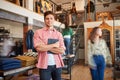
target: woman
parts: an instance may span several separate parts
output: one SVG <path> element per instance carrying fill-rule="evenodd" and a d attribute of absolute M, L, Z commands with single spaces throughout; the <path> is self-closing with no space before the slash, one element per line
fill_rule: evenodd
<path fill-rule="evenodd" d="M 102 39 L 102 32 L 101 28 L 97 27 L 93 28 L 93 29 L 90 35 L 88 42 L 88 65 L 89 63 L 92 79 L 93 80 L 104 80 L 104 73 L 106 62 L 108 64 L 112 64 L 111 59 L 110 53 L 108 48 L 104 39 Z"/>
<path fill-rule="evenodd" d="M 65 29 L 63 29 L 62 34 L 64 38 L 64 43 L 66 48 L 65 53 L 67 56 L 71 54 L 70 52 L 70 48 L 71 38 L 73 36 L 73 32 L 72 28 L 70 28 L 67 24 L 66 22 L 65 25 Z"/>

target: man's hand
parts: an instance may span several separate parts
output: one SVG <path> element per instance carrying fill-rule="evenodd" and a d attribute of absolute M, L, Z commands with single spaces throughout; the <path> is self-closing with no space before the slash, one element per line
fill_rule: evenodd
<path fill-rule="evenodd" d="M 66 51 L 62 48 L 57 48 L 55 47 L 50 50 L 49 51 L 54 53 L 57 54 L 62 54 Z"/>
<path fill-rule="evenodd" d="M 54 48 L 59 48 L 60 44 L 59 46 L 59 40 L 58 42 L 51 44 L 47 45 L 43 43 L 38 43 L 37 47 L 36 45 L 36 50 L 39 51 L 49 51 Z"/>
<path fill-rule="evenodd" d="M 59 41 L 53 44 L 54 49 L 55 48 L 59 48 L 60 44 L 59 46 Z"/>

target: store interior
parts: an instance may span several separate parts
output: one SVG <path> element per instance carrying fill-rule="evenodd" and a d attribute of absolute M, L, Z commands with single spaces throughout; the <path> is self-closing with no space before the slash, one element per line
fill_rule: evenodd
<path fill-rule="evenodd" d="M 28 44 L 26 43 L 27 35 L 30 30 L 34 33 L 37 30 L 44 27 L 44 12 L 48 11 L 52 11 L 55 15 L 55 21 L 54 26 L 60 33 L 65 28 L 65 24 L 63 23 L 67 22 L 69 27 L 73 28 L 74 34 L 72 38 L 70 46 L 71 52 L 74 56 L 73 57 L 63 56 L 63 60 L 65 65 L 65 67 L 63 67 L 62 76 L 62 80 L 92 80 L 91 77 L 88 64 L 87 49 L 88 51 L 87 45 L 88 47 L 88 38 L 90 34 L 90 33 L 94 27 L 98 26 L 102 29 L 103 33 L 103 37 L 107 43 L 108 48 L 109 47 L 111 58 L 112 56 L 112 65 L 106 67 L 104 80 L 119 80 L 120 78 L 120 0 L 1 0 L 0 3 L 0 54 L 2 54 L 4 50 L 3 47 L 4 43 L 5 43 L 10 46 L 14 47 L 10 53 L 14 53 L 8 56 L 12 58 L 20 59 L 19 56 L 22 56 L 21 60 L 25 63 L 22 63 L 22 67 L 12 69 L 2 70 L 0 68 L 0 80 L 39 80 L 39 78 L 38 69 L 36 68 L 37 58 L 38 53 L 33 49 L 27 49 Z M 5 42 L 5 39 L 8 35 L 11 41 L 12 39 L 12 45 Z M 75 20 L 72 19 L 73 15 L 71 14 L 75 13 Z M 75 7 L 76 12 L 72 12 L 73 7 Z M 3 66 L 2 65 L 0 61 L 0 66 Z M 31 58 L 26 58 L 28 57 L 33 57 Z"/>

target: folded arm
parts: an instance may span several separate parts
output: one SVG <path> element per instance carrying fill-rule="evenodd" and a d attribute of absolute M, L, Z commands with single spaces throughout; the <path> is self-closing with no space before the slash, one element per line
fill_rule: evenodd
<path fill-rule="evenodd" d="M 55 44 L 49 44 L 49 45 L 42 43 L 40 43 L 35 47 L 37 51 L 41 52 L 48 51 L 55 47 L 57 47 L 57 44 L 53 43 Z"/>
<path fill-rule="evenodd" d="M 64 53 L 65 49 L 64 48 L 60 48 L 59 46 L 59 42 L 57 42 L 53 44 L 48 44 L 40 43 L 36 46 L 36 50 L 40 52 L 48 51 L 52 52 L 56 54 L 60 54 Z"/>
<path fill-rule="evenodd" d="M 56 54 L 62 54 L 66 51 L 62 48 L 53 48 L 48 51 L 50 51 Z"/>

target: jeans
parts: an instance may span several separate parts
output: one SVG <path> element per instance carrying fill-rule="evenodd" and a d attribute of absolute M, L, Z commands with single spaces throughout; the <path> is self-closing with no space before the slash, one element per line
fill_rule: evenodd
<path fill-rule="evenodd" d="M 64 38 L 64 41 L 66 49 L 65 51 L 66 55 L 70 54 L 70 43 L 71 39 L 69 38 Z"/>
<path fill-rule="evenodd" d="M 96 65 L 96 67 L 97 68 L 93 69 L 91 67 L 90 72 L 91 70 L 92 80 L 104 80 L 104 75 L 105 65 L 105 61 L 103 56 L 101 55 L 94 55 L 93 58 Z"/>
<path fill-rule="evenodd" d="M 61 80 L 61 76 L 62 68 L 56 68 L 55 64 L 54 66 L 48 66 L 48 68 L 46 69 L 39 69 L 40 79 L 41 80 L 52 80 L 50 79 L 55 80 Z"/>

